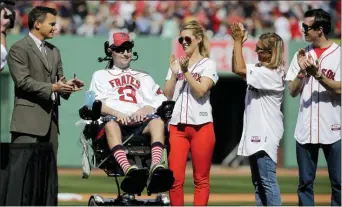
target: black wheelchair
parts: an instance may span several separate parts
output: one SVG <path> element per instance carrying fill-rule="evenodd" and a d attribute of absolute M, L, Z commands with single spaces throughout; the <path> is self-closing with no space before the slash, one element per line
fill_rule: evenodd
<path fill-rule="evenodd" d="M 107 144 L 106 138 L 103 138 L 103 128 L 99 122 L 101 118 L 101 111 L 102 103 L 99 101 L 95 101 L 90 109 L 86 106 L 84 106 L 79 109 L 79 114 L 81 118 L 87 122 L 84 128 L 80 139 L 84 150 L 83 155 L 87 157 L 87 161 L 83 161 L 83 165 L 88 163 L 90 166 L 83 168 L 84 173 L 83 178 L 89 178 L 91 168 L 101 168 L 110 178 L 114 176 L 118 192 L 117 198 L 103 198 L 99 195 L 92 195 L 88 201 L 88 206 L 117 205 L 123 206 L 128 205 L 155 205 L 162 206 L 169 205 L 168 197 L 162 192 L 157 193 L 155 192 L 152 193 L 147 191 L 148 197 L 155 193 L 158 195 L 153 199 L 136 199 L 134 195 L 141 196 L 143 189 L 141 189 L 141 192 L 131 193 L 121 193 L 121 185 L 118 180 L 118 177 L 124 176 L 124 173 L 120 166 L 116 161 L 112 153 Z M 140 168 L 145 168 L 149 169 L 151 164 L 151 149 L 150 136 L 134 133 L 130 135 L 123 137 L 122 143 L 130 164 L 135 164 Z M 164 101 L 155 114 L 159 116 L 165 123 L 165 155 L 168 151 L 168 135 L 167 124 L 171 117 L 174 105 L 174 101 Z M 174 181 L 173 177 L 167 188 L 170 189 Z M 88 151 L 89 147 L 93 153 L 90 157 Z M 166 156 L 164 165 L 167 166 L 167 154 Z M 93 163 L 91 165 L 89 160 Z"/>

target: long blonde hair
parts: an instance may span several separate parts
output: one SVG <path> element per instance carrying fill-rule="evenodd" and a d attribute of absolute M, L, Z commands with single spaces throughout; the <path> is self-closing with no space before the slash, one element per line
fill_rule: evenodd
<path fill-rule="evenodd" d="M 184 30 L 192 30 L 194 36 L 197 38 L 201 37 L 202 39 L 202 40 L 199 44 L 199 51 L 202 56 L 205 57 L 209 58 L 210 54 L 210 51 L 209 40 L 207 36 L 204 31 L 203 27 L 195 20 L 193 20 L 188 22 L 181 28 L 180 32 L 182 32 Z"/>
<path fill-rule="evenodd" d="M 281 37 L 275 33 L 273 32 L 267 32 L 269 33 L 262 34 L 259 39 L 265 48 L 265 49 L 270 50 L 272 54 L 271 59 L 269 62 L 263 62 L 262 64 L 266 67 L 274 69 L 285 65 L 284 56 L 284 43 Z"/>

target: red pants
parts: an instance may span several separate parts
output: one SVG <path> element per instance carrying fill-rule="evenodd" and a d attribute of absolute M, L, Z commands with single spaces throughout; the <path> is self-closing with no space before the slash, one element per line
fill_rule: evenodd
<path fill-rule="evenodd" d="M 195 190 L 194 197 L 194 205 L 207 205 L 209 199 L 210 189 L 210 185 L 209 181 L 210 177 L 210 171 L 212 158 L 215 142 L 215 136 L 213 124 L 214 123 L 210 122 L 202 125 L 170 125 L 170 141 L 169 167 L 173 172 L 175 181 L 169 193 L 171 204 L 173 206 L 184 206 L 184 192 L 183 188 L 184 184 L 187 159 L 189 150 L 191 150 L 194 181 Z"/>

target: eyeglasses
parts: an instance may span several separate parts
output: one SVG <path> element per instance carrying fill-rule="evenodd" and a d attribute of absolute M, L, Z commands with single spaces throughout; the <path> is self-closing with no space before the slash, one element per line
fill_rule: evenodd
<path fill-rule="evenodd" d="M 179 37 L 178 42 L 180 43 L 178 44 L 183 44 L 184 39 L 187 45 L 188 43 L 190 45 L 192 41 L 192 39 L 188 36 L 184 36 L 186 37 Z"/>
<path fill-rule="evenodd" d="M 315 29 L 311 26 L 309 26 L 303 23 L 302 26 L 302 27 L 306 33 L 307 32 L 311 30 L 311 29 Z"/>

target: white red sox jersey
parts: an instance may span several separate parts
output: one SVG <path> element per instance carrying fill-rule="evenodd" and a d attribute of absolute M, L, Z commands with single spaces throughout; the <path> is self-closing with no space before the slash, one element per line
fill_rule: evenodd
<path fill-rule="evenodd" d="M 340 96 L 328 91 L 316 80 L 311 76 L 309 77 L 305 77 L 304 84 L 300 96 L 300 104 L 294 137 L 301 144 L 311 143 L 314 144 L 320 143 L 321 144 L 331 144 L 341 139 L 340 130 L 341 130 L 340 121 L 340 116 L 341 100 Z M 340 46 L 334 43 L 327 49 L 323 52 L 319 59 L 319 70 L 328 78 L 335 81 L 340 81 Z M 297 59 L 297 52 L 293 58 L 287 73 L 286 80 L 291 81 L 295 79 L 300 69 Z M 305 48 L 307 55 L 309 52 L 315 61 L 318 59 L 313 49 L 312 45 Z"/>
<path fill-rule="evenodd" d="M 3 69 L 7 63 L 7 58 L 6 60 L 7 56 L 7 51 L 5 47 L 1 44 L 0 45 L 0 59 L 1 57 L 0 62 L 0 71 L 3 70 Z"/>
<path fill-rule="evenodd" d="M 245 102 L 244 120 L 242 137 L 241 138 L 238 149 L 238 155 L 245 156 L 250 156 L 259 151 L 265 151 L 276 164 L 277 162 L 277 150 L 284 131 L 283 122 L 283 115 L 281 111 L 281 105 L 283 100 L 283 96 L 285 88 L 285 72 L 280 68 L 275 70 L 271 70 L 263 66 L 257 66 L 254 64 L 247 64 L 246 78 L 247 88 Z"/>
<path fill-rule="evenodd" d="M 123 70 L 115 67 L 111 69 L 98 70 L 94 73 L 91 82 L 89 90 L 94 91 L 95 93 L 96 100 L 100 100 L 104 103 L 109 107 L 113 109 L 121 112 L 130 115 L 145 106 L 152 106 L 156 110 L 167 98 L 163 94 L 160 88 L 148 74 L 130 69 Z"/>
<path fill-rule="evenodd" d="M 210 102 L 210 90 L 204 96 L 200 98 L 196 97 L 190 87 L 186 82 L 185 78 L 180 69 L 177 75 L 178 80 L 176 84 L 174 93 L 173 100 L 176 101 L 172 116 L 172 117 L 169 123 L 173 125 L 177 125 L 179 123 L 186 124 L 190 124 L 197 125 L 213 121 L 212 114 L 212 108 Z M 192 66 L 188 70 L 196 80 L 200 83 L 201 77 L 207 77 L 211 79 L 215 85 L 218 81 L 218 77 L 216 69 L 216 63 L 212 60 L 208 58 L 204 58 Z M 170 68 L 169 69 L 166 79 L 167 80 L 171 79 L 172 72 Z"/>

